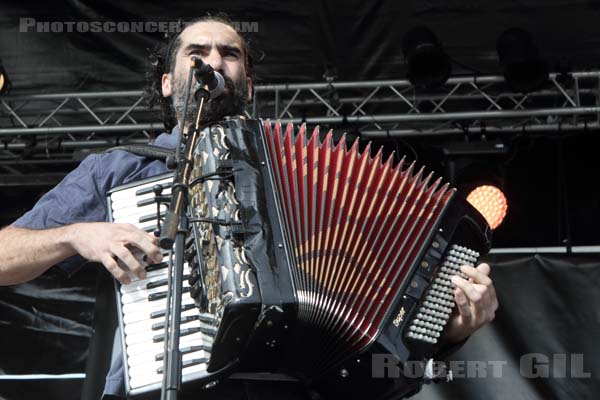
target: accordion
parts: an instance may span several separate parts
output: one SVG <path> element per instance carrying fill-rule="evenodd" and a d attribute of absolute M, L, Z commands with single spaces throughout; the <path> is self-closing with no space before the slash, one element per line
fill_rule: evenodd
<path fill-rule="evenodd" d="M 181 320 L 181 349 L 184 386 L 204 386 L 232 374 L 283 375 L 310 382 L 356 370 L 353 379 L 371 379 L 371 370 L 355 368 L 357 363 L 368 362 L 373 354 L 385 354 L 400 362 L 432 358 L 454 307 L 452 276 L 460 273 L 459 265 L 476 265 L 479 256 L 490 249 L 490 230 L 483 217 L 450 187 L 403 160 L 395 163 L 392 155 L 385 160 L 381 150 L 374 155 L 370 145 L 360 151 L 357 142 L 349 146 L 343 137 L 335 144 L 330 131 L 323 139 L 316 128 L 310 136 L 303 125 L 296 133 L 293 127 L 237 117 L 203 129 L 195 149 L 189 192 L 191 227 L 186 246 L 185 281 Z M 120 316 L 128 395 L 152 393 L 161 387 L 166 281 L 166 263 L 149 266 L 148 277 L 117 288 Z M 159 183 L 168 191 L 172 180 L 168 175 L 113 189 L 108 196 L 113 222 L 129 222 L 147 230 L 153 230 L 164 209 L 156 210 L 151 189 Z"/>

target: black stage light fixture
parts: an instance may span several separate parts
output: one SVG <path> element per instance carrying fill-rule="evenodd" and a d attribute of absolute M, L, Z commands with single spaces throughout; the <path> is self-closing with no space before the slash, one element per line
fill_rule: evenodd
<path fill-rule="evenodd" d="M 408 66 L 407 77 L 410 82 L 414 85 L 426 88 L 433 88 L 438 87 L 446 83 L 451 74 L 451 61 L 448 55 L 444 51 L 441 43 L 433 32 L 427 27 L 420 26 L 410 29 L 404 36 L 402 42 L 402 50 Z"/>
<path fill-rule="evenodd" d="M 503 69 L 505 81 L 509 88 L 517 92 L 526 93 L 537 90 L 547 81 L 549 77 L 547 64 L 541 56 L 530 35 L 527 31 L 519 28 L 512 28 L 503 32 L 499 37 L 497 41 L 497 49 L 500 65 Z"/>
<path fill-rule="evenodd" d="M 4 94 L 4 93 L 9 87 L 9 81 L 4 68 L 1 59 L 0 61 L 0 95 Z"/>

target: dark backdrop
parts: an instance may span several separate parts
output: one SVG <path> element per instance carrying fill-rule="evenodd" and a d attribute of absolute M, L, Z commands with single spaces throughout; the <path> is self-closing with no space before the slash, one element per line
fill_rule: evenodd
<path fill-rule="evenodd" d="M 142 82 L 146 51 L 161 37 L 161 33 L 19 33 L 19 18 L 34 18 L 39 21 L 173 21 L 193 18 L 208 12 L 226 11 L 236 22 L 258 22 L 258 29 L 246 35 L 262 58 L 258 63 L 258 74 L 262 82 L 321 81 L 327 64 L 337 69 L 339 80 L 358 80 L 395 78 L 404 74 L 406 64 L 399 45 L 406 30 L 418 25 L 426 25 L 435 31 L 450 55 L 462 65 L 454 64 L 454 72 L 499 73 L 495 47 L 496 39 L 505 29 L 517 26 L 530 31 L 542 54 L 549 60 L 551 69 L 555 69 L 559 61 L 565 59 L 576 69 L 596 68 L 600 63 L 600 31 L 597 27 L 600 10 L 600 2 L 593 0 L 498 0 L 491 2 L 456 0 L 361 1 L 357 0 L 261 1 L 210 1 L 178 0 L 167 3 L 158 1 L 80 0 L 51 1 L 33 0 L 2 0 L 0 19 L 0 54 L 18 90 L 36 93 L 44 91 L 138 89 Z"/>

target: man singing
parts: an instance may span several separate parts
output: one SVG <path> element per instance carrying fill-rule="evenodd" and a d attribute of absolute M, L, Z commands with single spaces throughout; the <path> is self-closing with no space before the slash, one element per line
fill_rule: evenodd
<path fill-rule="evenodd" d="M 58 185 L 42 197 L 35 207 L 8 227 L 0 231 L 0 245 L 3 250 L 3 261 L 0 265 L 0 285 L 11 285 L 32 280 L 54 265 L 71 272 L 82 266 L 86 260 L 101 263 L 116 279 L 125 284 L 130 283 L 130 276 L 116 263 L 118 258 L 133 273 L 141 279 L 147 276 L 143 264 L 131 254 L 134 247 L 146 254 L 148 263 L 163 261 L 156 237 L 129 224 L 107 223 L 106 194 L 112 187 L 169 172 L 163 161 L 141 157 L 124 151 L 107 153 L 90 155 Z M 190 125 L 194 113 L 188 113 L 185 121 L 181 121 L 186 86 L 191 57 L 199 57 L 225 77 L 225 92 L 205 105 L 202 116 L 203 122 L 218 121 L 227 116 L 241 115 L 252 96 L 253 80 L 252 64 L 247 43 L 226 18 L 207 16 L 189 23 L 178 35 L 173 35 L 152 61 L 153 72 L 147 93 L 152 100 L 159 100 L 166 126 L 171 132 L 162 134 L 154 141 L 154 145 L 169 148 L 175 148 L 182 130 Z M 443 339 L 446 347 L 460 342 L 494 318 L 497 302 L 493 284 L 489 277 L 490 268 L 486 263 L 474 268 L 464 266 L 463 271 L 471 279 L 465 280 L 454 276 L 455 299 L 458 306 Z M 268 383 L 225 380 L 214 388 L 193 395 L 203 399 L 271 399 L 291 398 L 306 399 L 319 397 L 314 389 L 293 383 Z M 122 357 L 116 356 L 106 381 L 104 399 L 125 397 Z M 387 399 L 400 398 L 420 388 L 420 383 L 404 379 L 396 379 L 377 393 L 363 393 L 373 398 Z M 343 388 L 330 388 L 326 391 L 341 399 L 348 390 Z M 361 394 L 354 391 L 351 398 L 360 398 Z M 198 104 L 190 104 L 190 110 L 196 109 Z"/>

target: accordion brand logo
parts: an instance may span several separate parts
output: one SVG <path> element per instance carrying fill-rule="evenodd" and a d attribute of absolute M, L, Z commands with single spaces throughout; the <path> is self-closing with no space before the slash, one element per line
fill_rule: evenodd
<path fill-rule="evenodd" d="M 403 321 L 405 313 L 405 311 L 404 307 L 401 307 L 400 311 L 392 322 L 395 327 L 399 327 L 400 323 Z"/>

